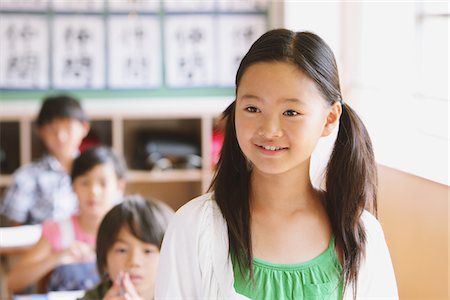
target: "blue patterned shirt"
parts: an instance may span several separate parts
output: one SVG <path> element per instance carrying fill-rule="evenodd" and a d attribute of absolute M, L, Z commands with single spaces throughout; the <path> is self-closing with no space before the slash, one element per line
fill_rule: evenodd
<path fill-rule="evenodd" d="M 55 220 L 69 218 L 78 208 L 78 202 L 75 194 L 72 188 L 70 176 L 65 171 L 55 157 L 48 155 L 38 161 L 21 167 L 13 175 L 13 181 L 6 192 L 0 204 L 0 213 L 15 222 L 26 224 L 39 224 L 51 219 Z"/>

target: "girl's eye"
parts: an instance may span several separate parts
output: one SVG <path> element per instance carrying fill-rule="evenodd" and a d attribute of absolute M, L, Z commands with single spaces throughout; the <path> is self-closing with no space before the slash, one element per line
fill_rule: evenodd
<path fill-rule="evenodd" d="M 159 251 L 155 248 L 148 248 L 143 250 L 145 254 L 149 254 L 156 253 Z"/>
<path fill-rule="evenodd" d="M 122 254 L 122 253 L 126 253 L 126 249 L 124 248 L 116 248 L 114 251 L 114 252 Z"/>
<path fill-rule="evenodd" d="M 300 114 L 296 111 L 292 110 L 288 110 L 284 112 L 283 115 L 288 116 L 296 116 Z"/>
<path fill-rule="evenodd" d="M 251 113 L 255 113 L 260 111 L 258 108 L 251 106 L 247 107 L 246 106 L 245 110 Z"/>

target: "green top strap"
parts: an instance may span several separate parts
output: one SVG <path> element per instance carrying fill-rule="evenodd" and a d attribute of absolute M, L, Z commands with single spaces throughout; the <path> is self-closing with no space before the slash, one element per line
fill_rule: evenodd
<path fill-rule="evenodd" d="M 248 271 L 244 272 L 244 276 L 242 275 L 234 257 L 232 257 L 234 276 L 234 289 L 240 294 L 253 299 L 321 299 L 342 299 L 343 292 L 342 271 L 343 270 L 335 250 L 335 246 L 334 237 L 332 237 L 326 250 L 318 256 L 304 263 L 292 264 L 276 264 L 264 261 L 257 258 L 253 258 L 254 283 L 251 282 Z"/>

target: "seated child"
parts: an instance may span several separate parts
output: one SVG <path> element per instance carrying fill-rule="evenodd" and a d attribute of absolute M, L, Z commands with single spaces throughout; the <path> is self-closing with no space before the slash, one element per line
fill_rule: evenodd
<path fill-rule="evenodd" d="M 71 174 L 73 188 L 78 198 L 79 206 L 79 213 L 73 215 L 68 219 L 60 221 L 48 221 L 43 224 L 42 235 L 39 241 L 25 253 L 22 259 L 15 265 L 7 276 L 7 288 L 13 293 L 21 290 L 40 280 L 50 273 L 47 287 L 47 291 L 64 290 L 82 290 L 91 288 L 99 282 L 99 277 L 95 269 L 96 261 L 94 248 L 97 231 L 102 219 L 109 210 L 122 199 L 125 183 L 124 179 L 126 168 L 124 161 L 119 157 L 108 147 L 95 147 L 87 150 L 75 159 Z"/>
<path fill-rule="evenodd" d="M 0 204 L 0 219 L 3 225 L 40 224 L 47 220 L 56 219 L 66 219 L 77 210 L 77 201 L 71 185 L 70 174 L 74 158 L 79 154 L 79 147 L 83 139 L 87 135 L 90 128 L 88 117 L 82 108 L 78 100 L 66 95 L 46 97 L 42 105 L 36 121 L 38 136 L 43 143 L 48 153 L 39 160 L 23 166 L 14 172 L 12 182 Z"/>
<path fill-rule="evenodd" d="M 159 256 L 159 251 L 166 228 L 173 213 L 172 209 L 160 202 L 148 201 L 138 196 L 130 196 L 129 198 L 117 205 L 107 213 L 101 224 L 98 232 L 96 245 L 98 273 L 102 275 L 103 280 L 96 288 L 87 292 L 82 300 L 114 299 L 119 300 L 135 300 L 140 299 L 149 300 L 154 298 L 154 282 Z"/>

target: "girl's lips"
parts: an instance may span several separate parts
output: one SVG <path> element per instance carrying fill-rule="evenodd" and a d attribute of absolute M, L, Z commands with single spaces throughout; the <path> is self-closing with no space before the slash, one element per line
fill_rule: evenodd
<path fill-rule="evenodd" d="M 144 278 L 142 276 L 134 274 L 130 274 L 129 276 L 131 281 L 140 281 Z"/>
<path fill-rule="evenodd" d="M 256 144 L 256 145 L 260 152 L 261 152 L 266 155 L 276 155 L 288 149 L 287 147 L 282 147 L 270 145 L 260 145 Z"/>

